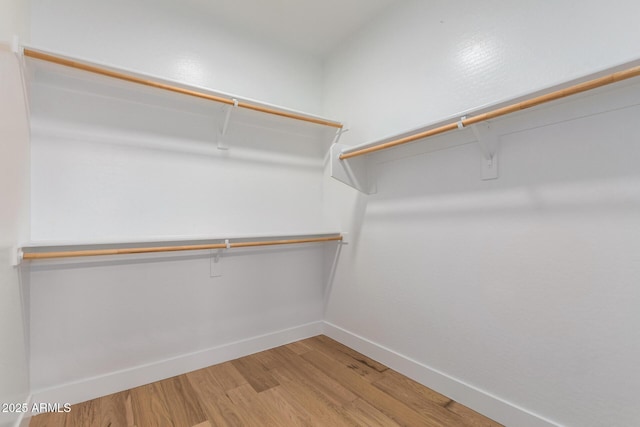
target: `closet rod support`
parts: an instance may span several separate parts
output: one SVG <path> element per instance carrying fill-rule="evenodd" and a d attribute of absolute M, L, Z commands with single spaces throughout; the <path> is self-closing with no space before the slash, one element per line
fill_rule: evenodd
<path fill-rule="evenodd" d="M 230 119 L 232 111 L 238 107 L 238 100 L 235 98 L 233 98 L 233 104 L 226 107 L 226 112 L 224 121 L 218 139 L 218 149 L 225 150 L 229 148 L 224 138 L 227 132 Z"/>
<path fill-rule="evenodd" d="M 23 54 L 23 50 L 21 45 L 20 44 L 18 35 L 13 35 L 11 43 L 11 51 L 16 55 L 21 58 Z"/>
<path fill-rule="evenodd" d="M 469 127 L 473 133 L 483 156 L 482 163 L 482 180 L 498 179 L 498 158 L 497 154 L 498 144 L 498 139 L 494 131 L 492 131 L 488 122 L 472 124 Z"/>
<path fill-rule="evenodd" d="M 340 137 L 341 139 L 342 134 L 349 131 L 349 129 L 345 123 L 344 126 L 345 127 L 339 128 L 337 129 L 335 133 L 334 139 L 332 143 L 333 144 L 335 144 L 339 143 Z"/>
<path fill-rule="evenodd" d="M 24 253 L 22 249 L 18 247 L 13 247 L 11 253 L 11 264 L 13 267 L 17 267 L 21 264 L 23 259 L 24 259 Z"/>

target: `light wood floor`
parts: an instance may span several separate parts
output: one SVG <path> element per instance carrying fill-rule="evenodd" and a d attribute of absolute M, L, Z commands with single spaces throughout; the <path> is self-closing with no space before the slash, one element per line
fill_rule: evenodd
<path fill-rule="evenodd" d="M 42 414 L 32 418 L 30 427 L 53 426 L 126 426 L 149 427 L 272 426 L 501 426 L 495 422 L 434 391 L 427 388 L 325 336 L 318 336 L 249 356 L 72 406 L 71 413 Z"/>

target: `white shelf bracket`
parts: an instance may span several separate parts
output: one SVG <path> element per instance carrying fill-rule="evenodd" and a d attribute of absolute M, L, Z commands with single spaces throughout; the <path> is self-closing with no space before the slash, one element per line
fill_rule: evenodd
<path fill-rule="evenodd" d="M 482 162 L 482 180 L 498 179 L 498 153 L 497 155 L 499 139 L 495 133 L 490 127 L 489 123 L 486 122 L 481 124 L 474 124 L 469 127 L 473 133 L 477 141 L 483 157 Z"/>
<path fill-rule="evenodd" d="M 367 156 L 360 156 L 342 160 L 340 156 L 344 150 L 349 147 L 343 144 L 336 143 L 331 146 L 330 153 L 330 172 L 332 177 L 366 194 L 372 194 L 376 192 L 375 184 L 370 175 Z"/>
<path fill-rule="evenodd" d="M 20 43 L 19 37 L 17 35 L 13 35 L 11 43 L 11 49 L 14 54 L 20 58 L 22 58 L 23 54 L 23 49 Z"/>
<path fill-rule="evenodd" d="M 343 124 L 343 127 L 336 130 L 334 138 L 332 144 L 338 144 L 341 137 L 344 133 L 349 131 L 349 128 L 346 127 L 346 124 Z"/>
<path fill-rule="evenodd" d="M 233 105 L 229 105 L 226 109 L 226 112 L 224 121 L 218 137 L 218 149 L 223 150 L 227 150 L 229 147 L 226 140 L 225 136 L 227 132 L 232 111 L 238 107 L 238 100 L 233 97 Z"/>
<path fill-rule="evenodd" d="M 219 249 L 215 250 L 211 250 L 210 265 L 210 277 L 222 277 L 223 273 L 222 255 L 223 249 Z"/>
<path fill-rule="evenodd" d="M 22 263 L 24 254 L 22 249 L 18 247 L 13 247 L 11 253 L 11 264 L 13 267 L 17 267 Z"/>

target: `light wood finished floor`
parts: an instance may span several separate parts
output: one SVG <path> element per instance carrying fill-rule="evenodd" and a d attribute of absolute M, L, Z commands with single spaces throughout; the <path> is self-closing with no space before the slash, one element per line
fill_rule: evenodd
<path fill-rule="evenodd" d="M 438 393 L 419 384 L 375 361 L 325 336 L 321 335 L 228 362 L 72 406 L 71 412 L 42 414 L 32 418 L 30 427 L 53 426 L 135 426 L 139 427 L 290 426 L 501 426 L 495 422 Z"/>

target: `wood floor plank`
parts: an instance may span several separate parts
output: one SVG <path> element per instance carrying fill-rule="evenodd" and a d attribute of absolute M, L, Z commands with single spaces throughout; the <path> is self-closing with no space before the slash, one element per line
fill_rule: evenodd
<path fill-rule="evenodd" d="M 462 417 L 465 421 L 465 425 L 472 427 L 505 427 L 500 424 L 481 414 L 455 401 L 451 401 L 445 408 L 451 411 Z"/>
<path fill-rule="evenodd" d="M 398 423 L 402 425 L 446 426 L 461 425 L 459 417 L 443 408 L 435 405 L 433 411 L 427 412 L 418 412 L 378 388 L 374 387 L 360 376 L 349 369 L 333 362 L 330 358 L 317 351 L 310 351 L 301 356 L 327 374 L 335 379 L 340 379 L 343 383 L 348 385 L 349 389 L 361 398 L 384 413 Z"/>
<path fill-rule="evenodd" d="M 135 424 L 133 417 L 131 398 L 129 391 L 122 392 L 113 394 L 100 398 L 100 426 L 103 427 L 117 426 L 128 427 L 133 427 Z"/>
<path fill-rule="evenodd" d="M 292 399 L 283 386 L 278 386 L 265 391 L 260 394 L 260 398 L 267 404 L 281 413 L 286 422 L 286 426 L 293 426 L 304 427 L 318 425 L 312 422 L 312 418 L 308 411 L 293 399 Z"/>
<path fill-rule="evenodd" d="M 32 417 L 29 426 L 32 427 L 65 427 L 67 422 L 67 413 L 42 413 Z M 76 408 L 72 407 L 72 411 Z"/>
<path fill-rule="evenodd" d="M 377 368 L 383 369 L 377 363 L 372 362 L 363 355 L 352 350 L 346 351 L 348 348 L 332 340 L 334 342 L 324 342 L 315 337 L 304 340 L 304 342 L 309 348 L 323 353 L 337 362 L 352 370 L 370 382 L 373 382 L 382 378 L 382 373 L 388 369 L 385 366 L 381 373 Z"/>
<path fill-rule="evenodd" d="M 248 383 L 244 376 L 235 368 L 231 361 L 229 361 L 206 368 L 211 374 L 222 389 L 226 391 Z"/>
<path fill-rule="evenodd" d="M 122 393 L 126 393 L 125 404 L 125 418 L 129 427 L 137 427 L 137 425 L 134 418 L 133 412 L 133 408 L 132 397 L 129 389 Z"/>
<path fill-rule="evenodd" d="M 316 388 L 296 379 L 290 380 L 280 373 L 280 367 L 273 370 L 275 376 L 281 379 L 281 392 L 285 393 L 296 405 L 300 405 L 311 417 L 314 425 L 322 425 L 342 427 L 343 426 L 358 426 L 346 413 L 341 405 L 331 401 L 325 393 Z"/>
<path fill-rule="evenodd" d="M 253 425 L 260 426 L 269 426 L 278 427 L 287 425 L 287 418 L 277 410 L 277 407 L 270 406 L 266 401 L 262 399 L 262 394 L 277 387 L 272 388 L 258 394 L 250 385 L 246 384 L 227 392 L 231 400 L 240 408 L 251 414 L 254 420 Z"/>
<path fill-rule="evenodd" d="M 95 399 L 89 401 L 83 402 L 73 406 L 71 412 L 68 413 L 65 425 L 67 427 L 83 427 L 87 426 L 94 427 L 100 427 L 100 421 L 101 407 L 102 399 Z"/>
<path fill-rule="evenodd" d="M 200 406 L 197 394 L 187 379 L 185 375 L 181 375 L 160 382 L 163 395 L 166 404 L 171 414 L 175 427 L 190 427 L 208 420 L 203 410 Z"/>
<path fill-rule="evenodd" d="M 300 355 L 306 353 L 306 352 L 311 350 L 311 349 L 307 344 L 302 341 L 298 341 L 286 345 L 286 347 L 293 351 L 296 354 Z"/>
<path fill-rule="evenodd" d="M 135 388 L 131 390 L 132 404 L 132 408 L 134 419 L 137 425 L 142 426 L 152 425 L 160 427 L 172 427 L 173 425 L 170 412 L 164 400 L 159 382 L 150 384 Z"/>
<path fill-rule="evenodd" d="M 258 362 L 262 364 L 265 369 L 270 370 L 283 366 L 285 362 L 273 352 L 273 348 L 269 350 L 263 351 L 252 355 Z"/>
<path fill-rule="evenodd" d="M 239 359 L 233 360 L 231 363 L 253 388 L 257 393 L 279 385 L 278 381 L 272 377 L 268 370 L 261 364 L 259 360 L 251 356 L 247 356 Z"/>
<path fill-rule="evenodd" d="M 187 378 L 198 395 L 198 399 L 210 422 L 217 426 L 230 426 L 234 427 L 248 425 L 249 420 L 242 411 L 239 411 L 227 396 L 225 388 L 219 383 L 216 374 L 221 370 L 206 368 L 186 374 Z"/>
<path fill-rule="evenodd" d="M 302 426 L 411 426 L 500 427 L 498 423 L 448 398 L 325 336 L 319 336 L 289 344 L 249 356 L 72 406 L 71 413 L 46 413 L 31 418 L 31 427 L 93 427 L 153 427 Z"/>
<path fill-rule="evenodd" d="M 337 380 L 328 376 L 315 366 L 309 363 L 286 347 L 279 347 L 271 350 L 281 359 L 286 362 L 284 366 L 275 370 L 278 374 L 291 380 L 298 381 L 307 386 L 316 389 L 320 393 L 329 401 L 338 406 L 349 403 L 358 397 L 345 387 Z"/>
<path fill-rule="evenodd" d="M 325 346 L 340 351 L 371 368 L 379 372 L 383 372 L 387 370 L 387 366 L 356 351 L 324 335 L 319 335 L 306 340 L 301 341 L 308 344 L 309 341 L 320 343 Z M 318 346 L 313 347 L 317 348 Z"/>
<path fill-rule="evenodd" d="M 133 412 L 134 419 L 137 425 L 144 426 L 150 425 L 180 427 L 189 427 L 204 422 L 207 418 L 199 403 L 196 393 L 185 376 L 178 376 L 148 385 L 136 388 L 131 391 Z"/>
<path fill-rule="evenodd" d="M 424 386 L 393 370 L 388 370 L 383 373 L 380 379 L 374 382 L 373 385 L 390 395 L 410 406 L 417 409 L 421 408 L 426 401 L 444 407 L 453 400 Z"/>
<path fill-rule="evenodd" d="M 348 415 L 359 425 L 371 427 L 381 426 L 382 427 L 388 427 L 401 426 L 382 412 L 372 406 L 365 401 L 359 398 L 349 404 L 345 409 Z"/>
<path fill-rule="evenodd" d="M 390 370 L 385 372 L 382 379 L 373 383 L 373 385 L 411 408 L 417 412 L 438 420 L 446 425 L 452 425 L 467 426 L 466 420 L 458 415 L 448 410 L 446 408 L 453 400 L 424 386 L 394 371 Z"/>

